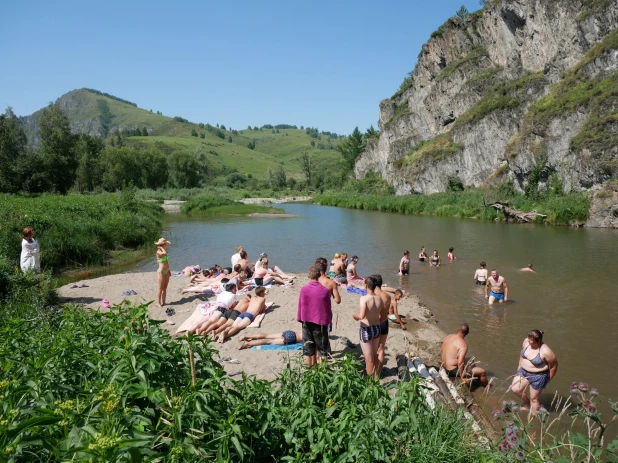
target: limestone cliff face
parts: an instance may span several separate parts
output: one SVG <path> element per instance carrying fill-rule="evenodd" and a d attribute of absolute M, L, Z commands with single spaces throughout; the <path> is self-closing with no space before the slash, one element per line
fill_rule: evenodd
<path fill-rule="evenodd" d="M 380 103 L 380 137 L 369 139 L 366 150 L 357 161 L 355 171 L 357 178 L 370 171 L 377 171 L 394 186 L 397 194 L 444 192 L 449 177 L 457 175 L 465 185 L 481 186 L 513 179 L 517 188 L 523 188 L 531 171 L 541 169 L 540 184 L 560 178 L 566 190 L 595 188 L 615 178 L 618 167 L 618 0 L 489 0 L 483 9 L 463 19 L 450 18 L 422 48 L 407 87 Z"/>

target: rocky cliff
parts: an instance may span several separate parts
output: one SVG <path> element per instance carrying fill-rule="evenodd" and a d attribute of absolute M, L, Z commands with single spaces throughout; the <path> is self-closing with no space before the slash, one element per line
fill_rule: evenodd
<path fill-rule="evenodd" d="M 394 186 L 397 194 L 445 192 L 449 177 L 459 177 L 464 185 L 479 187 L 512 179 L 518 189 L 523 189 L 532 176 L 541 186 L 560 181 L 564 189 L 591 189 L 614 182 L 618 171 L 618 0 L 488 0 L 483 9 L 463 19 L 452 18 L 432 34 L 432 38 L 422 47 L 416 67 L 396 94 L 380 103 L 379 137 L 369 139 L 366 150 L 357 161 L 355 171 L 358 178 L 370 171 L 377 171 Z"/>

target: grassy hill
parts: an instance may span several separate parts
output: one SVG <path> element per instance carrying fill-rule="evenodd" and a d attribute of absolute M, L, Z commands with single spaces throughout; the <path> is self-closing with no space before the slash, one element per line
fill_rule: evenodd
<path fill-rule="evenodd" d="M 218 169 L 232 169 L 261 178 L 265 177 L 269 168 L 274 170 L 282 166 L 288 176 L 300 178 L 302 174 L 299 159 L 304 152 L 308 152 L 315 165 L 341 164 L 341 156 L 334 148 L 338 140 L 320 134 L 321 140 L 309 136 L 304 129 L 279 129 L 279 133 L 272 133 L 271 127 L 260 130 L 239 129 L 235 132 L 220 129 L 225 139 L 216 135 L 218 128 L 202 124 L 185 121 L 181 118 L 168 117 L 138 107 L 133 103 L 94 90 L 78 89 L 63 95 L 58 101 L 68 115 L 74 132 L 112 138 L 119 132 L 126 135 L 137 129 L 146 129 L 149 136 L 128 136 L 125 141 L 136 148 L 155 149 L 167 154 L 177 150 L 183 150 L 205 155 L 211 165 Z M 37 124 L 40 111 L 22 119 L 30 142 L 35 147 L 38 143 Z M 255 149 L 247 148 L 251 142 L 255 142 Z M 319 149 L 317 145 L 323 145 L 325 149 Z M 198 137 L 191 135 L 197 131 Z M 316 146 L 311 146 L 312 140 Z"/>

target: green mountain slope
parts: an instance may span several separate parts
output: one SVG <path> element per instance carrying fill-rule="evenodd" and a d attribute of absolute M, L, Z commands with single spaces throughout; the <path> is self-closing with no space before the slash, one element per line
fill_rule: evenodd
<path fill-rule="evenodd" d="M 334 148 L 338 140 L 330 135 L 320 134 L 319 139 L 309 136 L 304 129 L 281 129 L 275 134 L 270 127 L 259 130 L 240 129 L 234 132 L 207 125 L 189 122 L 180 117 L 175 118 L 162 115 L 138 107 L 133 103 L 89 89 L 78 89 L 64 95 L 57 100 L 67 114 L 74 132 L 109 138 L 114 138 L 120 131 L 128 144 L 137 148 L 156 149 L 166 154 L 181 150 L 205 155 L 212 167 L 225 170 L 236 169 L 240 172 L 262 178 L 266 176 L 269 168 L 275 170 L 282 166 L 288 176 L 301 177 L 300 156 L 306 151 L 316 164 L 326 164 L 341 165 L 341 156 Z M 32 115 L 22 119 L 30 144 L 36 147 L 39 142 L 37 131 L 40 110 Z M 147 130 L 148 136 L 131 136 L 137 130 Z M 255 143 L 255 149 L 247 148 L 250 143 Z"/>

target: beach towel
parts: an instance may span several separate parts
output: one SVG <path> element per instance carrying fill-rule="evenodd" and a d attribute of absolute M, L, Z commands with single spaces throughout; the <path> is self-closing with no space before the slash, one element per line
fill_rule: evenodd
<path fill-rule="evenodd" d="M 288 345 L 267 345 L 253 346 L 252 349 L 255 350 L 298 350 L 302 349 L 303 345 L 302 341 L 301 343 L 297 343 Z"/>
<path fill-rule="evenodd" d="M 349 286 L 347 286 L 347 292 L 352 293 L 363 295 L 363 296 L 368 294 L 367 293 L 364 289 Z"/>
<path fill-rule="evenodd" d="M 176 331 L 176 334 L 187 331 L 195 329 L 199 323 L 203 321 L 212 314 L 217 306 L 213 303 L 208 302 L 204 304 L 199 304 L 189 318 L 183 322 L 180 326 Z"/>

